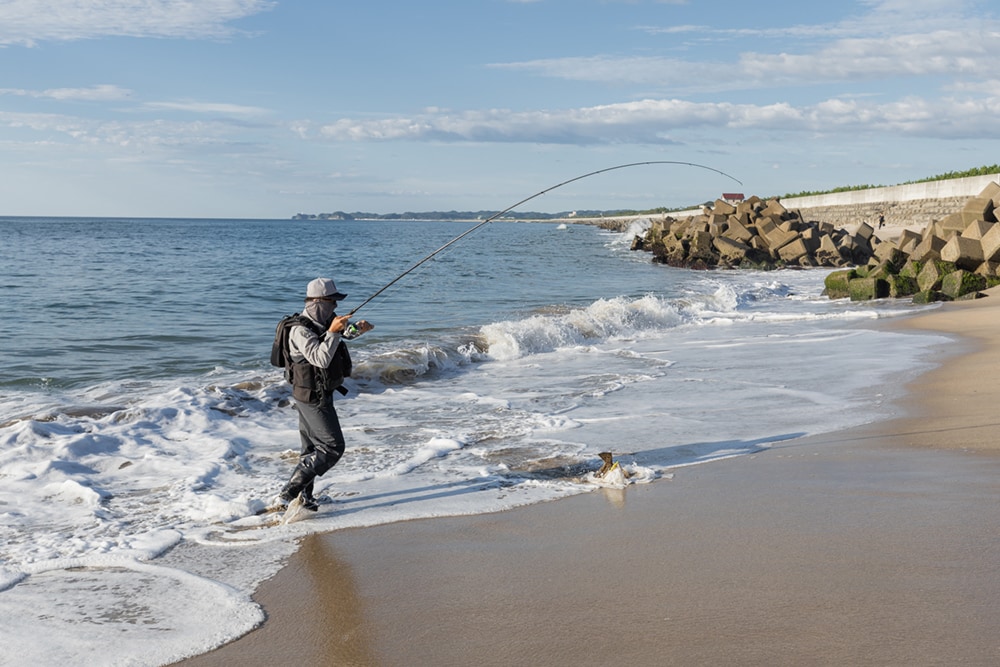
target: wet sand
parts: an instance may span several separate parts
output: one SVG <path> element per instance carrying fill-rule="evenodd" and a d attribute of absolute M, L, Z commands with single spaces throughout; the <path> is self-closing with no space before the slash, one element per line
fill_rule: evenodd
<path fill-rule="evenodd" d="M 1000 413 L 1000 293 L 990 298 L 945 306 L 926 315 L 888 325 L 964 334 L 940 367 L 918 378 L 903 401 L 910 416 L 853 430 L 784 442 L 760 454 L 676 470 L 673 478 L 616 492 L 608 490 L 493 515 L 417 521 L 310 537 L 281 573 L 263 584 L 256 597 L 269 616 L 264 626 L 228 646 L 182 663 L 190 667 L 216 665 L 610 665 L 1000 665 Z"/>

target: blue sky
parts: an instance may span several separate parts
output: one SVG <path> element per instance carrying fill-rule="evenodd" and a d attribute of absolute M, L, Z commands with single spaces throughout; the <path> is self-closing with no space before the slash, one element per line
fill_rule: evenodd
<path fill-rule="evenodd" d="M 0 5 L 0 215 L 287 218 L 298 212 L 363 211 L 498 210 L 573 176 L 623 163 L 664 160 L 699 163 L 735 176 L 743 186 L 709 170 L 660 164 L 619 170 L 576 182 L 533 200 L 520 210 L 551 211 L 685 206 L 735 191 L 764 196 L 862 183 L 890 184 L 1000 162 L 1000 12 L 994 0 L 873 0 L 834 3 L 673 0 L 469 0 L 436 2 L 300 0 L 3 0 Z"/>

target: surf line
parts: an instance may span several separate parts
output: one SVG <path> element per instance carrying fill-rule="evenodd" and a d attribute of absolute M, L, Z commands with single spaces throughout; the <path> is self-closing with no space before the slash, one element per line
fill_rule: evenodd
<path fill-rule="evenodd" d="M 679 165 L 700 168 L 715 172 L 743 185 L 742 181 L 720 170 L 708 166 L 690 162 L 657 160 L 622 164 L 593 171 L 574 177 L 542 190 L 523 199 L 499 212 L 494 214 L 462 233 L 421 259 L 366 299 L 348 313 L 351 318 L 354 314 L 403 278 L 444 250 L 486 225 L 523 204 L 556 189 L 577 181 L 600 174 L 616 170 L 640 166 L 655 165 Z"/>

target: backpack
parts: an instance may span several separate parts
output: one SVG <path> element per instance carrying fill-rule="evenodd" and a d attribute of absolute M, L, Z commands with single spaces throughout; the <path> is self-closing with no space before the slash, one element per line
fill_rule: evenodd
<path fill-rule="evenodd" d="M 292 326 L 299 324 L 311 327 L 308 319 L 298 313 L 291 315 L 287 315 L 280 320 L 277 325 L 271 351 L 270 360 L 271 365 L 277 367 L 285 369 L 292 364 L 288 351 L 288 346 L 289 334 Z"/>

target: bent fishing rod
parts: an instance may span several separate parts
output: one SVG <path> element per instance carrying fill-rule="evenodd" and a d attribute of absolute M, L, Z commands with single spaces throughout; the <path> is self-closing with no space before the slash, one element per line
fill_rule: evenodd
<path fill-rule="evenodd" d="M 410 273 L 452 245 L 505 214 L 527 202 L 554 190 L 574 182 L 596 175 L 616 170 L 633 167 L 650 165 L 667 164 L 687 166 L 709 170 L 729 178 L 742 185 L 742 181 L 720 170 L 707 166 L 691 162 L 658 160 L 623 164 L 605 168 L 583 174 L 544 189 L 492 215 L 449 241 L 417 262 L 381 288 L 352 310 L 347 316 L 352 317 L 358 311 Z"/>

